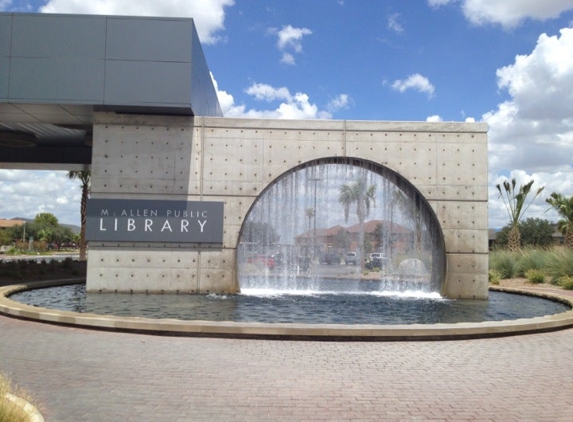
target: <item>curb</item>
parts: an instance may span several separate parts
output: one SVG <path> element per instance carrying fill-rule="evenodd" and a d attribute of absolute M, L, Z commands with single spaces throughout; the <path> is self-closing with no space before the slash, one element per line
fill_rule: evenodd
<path fill-rule="evenodd" d="M 563 313 L 532 318 L 501 321 L 488 321 L 477 323 L 386 325 L 303 324 L 291 323 L 243 323 L 227 321 L 186 321 L 174 319 L 156 319 L 137 317 L 122 317 L 55 310 L 31 306 L 10 300 L 7 296 L 20 291 L 34 288 L 77 283 L 84 280 L 72 279 L 7 286 L 0 288 L 0 314 L 12 317 L 46 323 L 90 329 L 171 336 L 187 336 L 264 339 L 329 341 L 421 341 L 452 340 L 508 336 L 554 331 L 573 327 L 573 297 L 562 296 L 552 293 L 539 293 L 525 290 L 502 288 L 496 288 L 492 290 L 537 296 L 567 304 L 571 309 Z"/>
<path fill-rule="evenodd" d="M 24 412 L 28 414 L 28 422 L 44 422 L 44 418 L 36 408 L 31 404 L 27 401 L 10 393 L 5 394 L 5 398 L 24 410 Z"/>

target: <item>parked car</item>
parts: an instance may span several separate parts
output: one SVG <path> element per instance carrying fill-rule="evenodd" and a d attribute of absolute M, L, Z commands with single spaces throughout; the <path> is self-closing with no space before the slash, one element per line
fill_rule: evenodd
<path fill-rule="evenodd" d="M 378 268 L 380 269 L 384 267 L 388 264 L 389 260 L 387 257 L 386 257 L 381 253 L 371 253 L 368 260 L 365 265 L 367 269 L 371 269 Z"/>
<path fill-rule="evenodd" d="M 330 253 L 326 253 L 320 256 L 320 264 L 330 265 L 335 264 L 340 264 L 340 258 L 336 254 Z"/>
<path fill-rule="evenodd" d="M 344 259 L 346 265 L 357 265 L 358 261 L 358 257 L 356 252 L 346 252 Z"/>
<path fill-rule="evenodd" d="M 275 261 L 272 255 L 271 255 L 258 254 L 248 258 L 248 262 L 251 263 L 262 266 L 264 266 L 272 270 L 275 268 Z"/>

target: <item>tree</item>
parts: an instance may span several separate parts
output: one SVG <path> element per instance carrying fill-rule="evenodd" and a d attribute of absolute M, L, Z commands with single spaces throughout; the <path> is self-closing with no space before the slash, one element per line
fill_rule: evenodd
<path fill-rule="evenodd" d="M 348 250 L 351 244 L 351 241 L 350 236 L 347 230 L 340 228 L 334 237 L 334 246 L 344 251 Z"/>
<path fill-rule="evenodd" d="M 80 249 L 79 256 L 80 261 L 86 261 L 86 252 L 87 246 L 85 237 L 86 225 L 86 219 L 87 201 L 89 196 L 89 192 L 91 180 L 91 171 L 69 171 L 68 174 L 69 179 L 75 180 L 76 179 L 81 182 L 82 197 L 81 195 L 81 226 L 79 248 Z"/>
<path fill-rule="evenodd" d="M 557 229 L 564 235 L 565 241 L 565 246 L 569 248 L 573 248 L 573 196 L 569 197 L 569 198 L 554 192 L 545 201 L 550 204 L 552 208 L 556 210 L 559 215 L 562 219 L 557 222 Z"/>
<path fill-rule="evenodd" d="M 419 257 L 421 255 L 422 247 L 422 233 L 423 229 L 422 218 L 422 214 L 419 207 L 416 207 L 414 202 L 401 191 L 398 190 L 393 193 L 393 201 L 398 207 L 401 212 L 403 217 L 410 221 L 414 230 L 414 247 Z"/>
<path fill-rule="evenodd" d="M 315 215 L 316 214 L 314 208 L 306 208 L 305 211 L 305 215 L 308 219 L 308 229 L 309 233 L 311 229 L 311 221 L 312 219 Z"/>
<path fill-rule="evenodd" d="M 353 204 L 356 204 L 356 214 L 359 221 L 359 228 L 358 251 L 360 257 L 361 267 L 362 271 L 364 268 L 364 255 L 363 251 L 364 245 L 364 222 L 370 211 L 371 206 L 375 206 L 375 192 L 376 186 L 372 185 L 368 186 L 365 177 L 348 185 L 344 185 L 340 187 L 339 199 L 339 203 L 343 205 L 344 209 L 345 221 L 348 222 L 349 213 L 350 209 Z"/>
<path fill-rule="evenodd" d="M 519 187 L 519 190 L 516 191 L 516 180 L 512 178 L 511 183 L 506 180 L 502 185 L 497 184 L 496 187 L 507 211 L 510 219 L 510 231 L 508 235 L 508 249 L 511 251 L 516 251 L 520 249 L 521 245 L 521 233 L 519 227 L 519 223 L 521 218 L 532 203 L 543 190 L 544 187 L 539 188 L 534 194 L 530 201 L 526 203 L 527 198 L 531 191 L 534 180 L 532 180 L 528 183 Z"/>
<path fill-rule="evenodd" d="M 280 237 L 274 228 L 269 224 L 265 222 L 256 222 L 246 221 L 243 226 L 242 230 L 241 239 L 242 242 L 256 243 L 260 244 L 264 246 L 268 246 L 279 241 Z"/>
<path fill-rule="evenodd" d="M 527 219 L 519 223 L 519 227 L 521 236 L 521 246 L 546 247 L 552 246 L 553 241 L 553 231 L 554 231 L 552 223 L 548 220 L 536 218 L 527 218 Z M 508 243 L 509 233 L 511 228 L 508 224 L 496 233 L 495 244 L 502 247 L 507 247 Z"/>
<path fill-rule="evenodd" d="M 40 213 L 35 216 L 34 223 L 35 224 L 44 229 L 53 227 L 57 227 L 59 223 L 57 217 L 50 213 Z"/>

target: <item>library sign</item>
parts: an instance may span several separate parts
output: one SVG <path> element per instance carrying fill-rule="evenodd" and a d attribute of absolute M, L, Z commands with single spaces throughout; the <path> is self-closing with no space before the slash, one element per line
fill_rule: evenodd
<path fill-rule="evenodd" d="M 87 204 L 86 223 L 86 239 L 92 241 L 158 242 L 189 243 L 210 243 L 223 244 L 223 221 L 224 215 L 223 202 L 140 200 L 108 199 L 89 199 Z"/>

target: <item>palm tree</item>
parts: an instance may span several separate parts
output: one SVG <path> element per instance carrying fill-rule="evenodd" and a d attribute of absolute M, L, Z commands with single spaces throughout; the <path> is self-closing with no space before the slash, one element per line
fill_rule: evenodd
<path fill-rule="evenodd" d="M 315 211 L 314 208 L 306 208 L 305 210 L 305 214 L 308 219 L 308 231 L 310 234 L 311 227 L 311 223 L 312 219 L 315 215 Z"/>
<path fill-rule="evenodd" d="M 565 246 L 569 248 L 573 248 L 573 196 L 568 198 L 560 194 L 553 192 L 546 200 L 557 212 L 562 218 L 562 219 L 557 222 L 557 228 L 564 235 L 565 241 Z"/>
<path fill-rule="evenodd" d="M 502 186 L 499 184 L 495 185 L 499 192 L 499 197 L 502 199 L 510 218 L 510 231 L 508 235 L 508 247 L 510 251 L 516 251 L 520 249 L 521 245 L 521 234 L 519 228 L 519 223 L 521 218 L 538 195 L 543 191 L 544 187 L 539 188 L 531 199 L 527 205 L 525 200 L 531 191 L 534 180 L 532 180 L 528 183 L 519 187 L 519 189 L 516 194 L 516 180 L 512 178 L 511 183 L 505 180 Z"/>
<path fill-rule="evenodd" d="M 366 179 L 359 179 L 359 180 L 348 185 L 344 185 L 340 187 L 339 199 L 339 203 L 343 205 L 344 209 L 345 220 L 347 223 L 348 220 L 350 208 L 355 202 L 356 206 L 356 214 L 359 221 L 359 228 L 358 251 L 360 257 L 361 267 L 362 271 L 364 267 L 364 256 L 363 252 L 364 244 L 364 222 L 370 211 L 371 206 L 375 206 L 375 195 L 376 185 L 367 186 Z"/>
<path fill-rule="evenodd" d="M 415 235 L 414 240 L 416 252 L 417 252 L 419 257 L 422 250 L 422 232 L 423 228 L 422 221 L 422 215 L 420 209 L 416 207 L 412 200 L 407 197 L 401 190 L 396 190 L 393 195 L 393 201 L 398 207 L 402 211 L 402 215 L 410 221 L 414 227 Z"/>
<path fill-rule="evenodd" d="M 81 184 L 82 193 L 81 202 L 81 226 L 79 247 L 80 251 L 79 258 L 82 262 L 86 260 L 86 241 L 85 237 L 86 225 L 86 217 L 87 201 L 89 194 L 91 175 L 91 171 L 69 171 L 68 174 L 69 179 L 76 180 L 74 179 L 80 180 Z"/>

